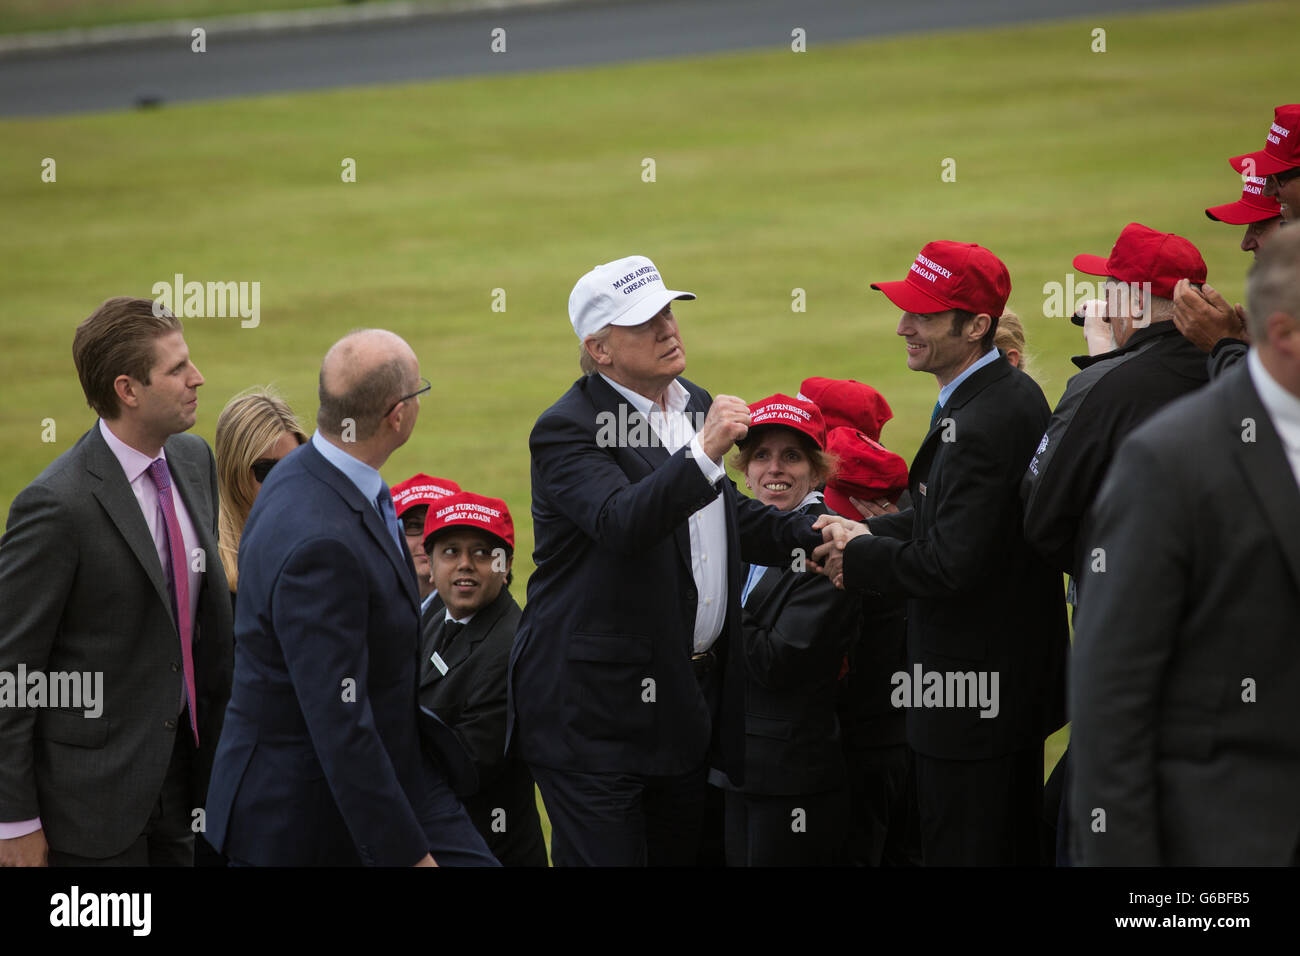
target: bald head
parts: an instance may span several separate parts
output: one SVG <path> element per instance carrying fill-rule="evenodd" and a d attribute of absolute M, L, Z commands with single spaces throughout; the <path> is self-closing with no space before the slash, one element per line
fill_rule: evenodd
<path fill-rule="evenodd" d="M 353 422 L 355 441 L 364 442 L 374 434 L 386 412 L 398 401 L 418 387 L 418 362 L 414 352 L 401 337 L 387 330 L 365 329 L 349 333 L 330 348 L 323 359 L 319 382 L 318 428 L 326 435 L 339 437 L 349 419 Z"/>

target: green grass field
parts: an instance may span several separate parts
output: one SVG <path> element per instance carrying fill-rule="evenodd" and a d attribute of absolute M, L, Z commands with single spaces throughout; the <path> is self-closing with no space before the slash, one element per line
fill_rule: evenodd
<path fill-rule="evenodd" d="M 555 72 L 174 106 L 155 111 L 0 122 L 0 206 L 5 212 L 0 280 L 0 506 L 91 425 L 69 356 L 73 327 L 109 295 L 143 295 L 178 272 L 190 279 L 261 282 L 261 325 L 245 330 L 236 319 L 189 319 L 185 336 L 205 377 L 197 431 L 211 442 L 217 413 L 230 395 L 254 383 L 275 383 L 306 422 L 314 419 L 317 364 L 328 345 L 351 327 L 386 326 L 409 339 L 433 383 L 414 437 L 384 469 L 391 483 L 423 470 L 509 502 L 518 524 L 516 596 L 532 570 L 527 437 L 533 421 L 579 374 L 565 303 L 576 278 L 597 263 L 637 252 L 654 258 L 670 285 L 700 294 L 677 310 L 688 353 L 688 376 L 711 390 L 755 400 L 776 391 L 794 392 L 805 375 L 853 377 L 881 388 L 896 410 L 883 441 L 910 460 L 922 436 L 937 389 L 932 376 L 907 372 L 894 309 L 868 282 L 903 277 L 916 251 L 931 238 L 977 241 L 999 253 L 1012 273 L 1011 307 L 1024 317 L 1036 376 L 1054 405 L 1083 340 L 1068 320 L 1042 317 L 1044 283 L 1063 280 L 1075 252 L 1105 253 L 1129 220 L 1189 236 L 1206 255 L 1213 284 L 1238 301 L 1249 260 L 1237 248 L 1241 230 L 1206 220 L 1203 207 L 1236 199 L 1241 188 L 1225 157 L 1259 147 L 1274 105 L 1295 99 L 1294 39 L 1300 31 L 1300 7 L 1273 2 L 979 32 L 919 36 L 808 48 Z M 1106 29 L 1108 53 L 1090 53 L 1094 27 Z M 342 159 L 356 159 L 357 183 L 340 182 Z M 806 289 L 807 313 L 791 313 L 792 289 Z M 57 183 L 41 182 L 43 158 L 57 161 Z M 41 442 L 43 419 L 56 420 L 57 442 Z M 642 159 L 656 160 L 656 182 L 642 182 Z M 940 181 L 944 159 L 956 160 L 956 182 Z M 492 312 L 493 289 L 506 290 L 506 312 Z"/>

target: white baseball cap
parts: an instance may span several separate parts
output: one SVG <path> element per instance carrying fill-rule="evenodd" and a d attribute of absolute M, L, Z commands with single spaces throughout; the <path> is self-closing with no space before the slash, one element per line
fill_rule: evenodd
<path fill-rule="evenodd" d="M 670 302 L 677 299 L 693 300 L 697 297 L 693 293 L 666 289 L 656 266 L 645 256 L 631 256 L 594 267 L 579 280 L 570 295 L 569 312 L 572 325 L 580 341 L 609 325 L 634 326 L 649 321 Z"/>

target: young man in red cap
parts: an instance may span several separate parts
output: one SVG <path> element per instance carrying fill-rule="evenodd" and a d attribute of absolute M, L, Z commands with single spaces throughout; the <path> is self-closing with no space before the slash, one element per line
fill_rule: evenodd
<path fill-rule="evenodd" d="M 1007 269 L 991 251 L 971 243 L 931 242 L 922 249 L 905 280 L 872 285 L 904 311 L 896 332 L 906 340 L 908 368 L 934 374 L 941 389 L 930 427 L 909 472 L 914 507 L 846 528 L 821 517 L 827 538 L 816 557 L 845 588 L 908 598 L 908 659 L 912 670 L 898 675 L 896 705 L 907 708 L 908 741 L 915 752 L 923 857 L 927 865 L 1028 865 L 1039 861 L 1044 738 L 1063 723 L 1063 667 L 1067 636 L 1060 578 L 1024 542 L 1018 483 L 1051 414 L 1037 383 L 1009 364 L 994 346 L 995 328 L 1011 289 Z"/>
<path fill-rule="evenodd" d="M 515 540 L 513 522 L 505 501 L 460 491 L 429 504 L 423 532 L 423 546 L 442 605 L 422 637 L 419 701 L 453 730 L 477 769 L 478 790 L 459 794 L 472 821 L 498 860 L 505 866 L 547 866 L 547 857 L 535 800 L 533 778 L 518 753 L 506 753 L 507 666 L 521 612 L 509 590 Z"/>
<path fill-rule="evenodd" d="M 1288 228 L 1260 252 L 1247 284 L 1253 346 L 1247 357 L 1209 385 L 1161 410 L 1122 442 L 1094 506 L 1086 548 L 1106 561 L 1087 570 L 1086 603 L 1076 631 L 1071 679 L 1074 859 L 1087 866 L 1296 866 L 1300 860 L 1300 654 L 1295 653 L 1300 605 L 1300 234 Z"/>
<path fill-rule="evenodd" d="M 436 589 L 430 577 L 430 565 L 423 547 L 425 518 L 430 505 L 461 490 L 456 482 L 420 473 L 390 488 L 396 515 L 402 526 L 407 546 L 411 553 L 419 586 L 421 605 L 422 631 L 426 626 L 430 610 L 436 602 Z"/>
<path fill-rule="evenodd" d="M 1259 246 L 1276 235 L 1276 226 L 1300 218 L 1300 104 L 1277 106 L 1263 149 L 1229 159 L 1229 164 L 1242 175 L 1244 184 L 1242 200 L 1237 203 L 1205 210 L 1209 217 L 1236 224 L 1251 222 L 1241 247 L 1258 255 Z M 1245 356 L 1249 342 L 1245 314 L 1240 305 L 1232 306 L 1210 286 L 1198 289 L 1188 284 L 1180 284 L 1174 293 L 1175 311 L 1174 320 L 1185 337 L 1210 354 L 1210 376 L 1215 377 Z M 1268 217 L 1270 199 L 1277 209 Z M 1247 218 L 1252 215 L 1265 216 L 1258 220 Z M 1229 219 L 1217 214 L 1227 210 Z"/>
<path fill-rule="evenodd" d="M 1159 408 L 1209 382 L 1204 354 L 1182 336 L 1172 320 L 1174 285 L 1181 280 L 1204 284 L 1207 266 L 1196 247 L 1183 237 L 1131 223 L 1123 228 L 1108 258 L 1081 254 L 1072 261 L 1076 270 L 1106 278 L 1106 315 L 1118 347 L 1114 351 L 1072 359 L 1083 370 L 1070 379 L 1023 478 L 1021 493 L 1025 506 L 1025 538 L 1056 569 L 1078 579 L 1089 563 L 1081 547 L 1086 538 L 1085 517 L 1121 440 Z"/>

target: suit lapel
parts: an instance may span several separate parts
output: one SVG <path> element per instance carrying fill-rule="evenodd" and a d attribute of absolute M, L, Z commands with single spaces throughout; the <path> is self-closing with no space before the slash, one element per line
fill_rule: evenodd
<path fill-rule="evenodd" d="M 909 482 L 914 501 L 918 493 L 919 485 L 927 482 L 930 467 L 941 442 L 944 430 L 943 421 L 954 411 L 961 408 L 990 384 L 1011 373 L 1011 366 L 1000 353 L 998 359 L 979 369 L 961 384 L 949 398 L 948 403 L 942 407 L 938 418 L 928 431 L 909 469 Z"/>
<path fill-rule="evenodd" d="M 127 480 L 120 464 L 102 437 L 97 422 L 87 434 L 85 469 L 93 478 L 91 491 L 138 560 L 171 618 L 171 598 L 161 562 L 138 501 Z"/>
<path fill-rule="evenodd" d="M 771 594 L 781 578 L 783 569 L 772 567 L 767 567 L 754 586 L 743 606 L 752 612 L 761 607 Z"/>
<path fill-rule="evenodd" d="M 613 415 L 615 422 L 621 425 L 626 420 L 627 435 L 632 435 L 636 422 L 644 420 L 642 415 L 618 392 L 598 374 L 593 374 L 590 378 L 589 396 L 598 416 L 602 413 Z M 630 444 L 630 450 L 634 452 L 653 470 L 665 465 L 670 456 L 666 448 L 653 437 L 654 433 L 646 420 L 643 427 L 647 441 Z M 688 571 L 692 568 L 690 548 L 689 525 L 684 523 L 674 529 L 674 537 L 680 555 Z M 688 387 L 687 411 L 693 415 L 707 410 L 695 392 Z M 621 405 L 626 411 L 620 412 Z"/>
<path fill-rule="evenodd" d="M 468 658 L 474 646 L 485 638 L 505 612 L 506 608 L 503 597 L 508 593 L 504 587 L 494 601 L 475 615 L 456 638 L 449 648 L 444 645 L 438 652 L 449 673 Z M 424 687 L 437 682 L 445 676 L 438 667 L 429 663 L 433 648 L 440 643 L 446 621 L 444 609 L 442 618 L 433 629 L 422 671 L 423 677 L 419 686 Z"/>
<path fill-rule="evenodd" d="M 420 603 L 413 562 L 406 548 L 399 554 L 396 542 L 374 505 L 367 501 L 350 479 L 326 460 L 317 449 L 308 442 L 302 453 L 306 455 L 304 464 L 314 474 L 332 487 L 349 506 L 360 515 L 362 524 L 384 554 L 397 576 L 418 616 Z"/>
<path fill-rule="evenodd" d="M 1236 376 L 1226 388 L 1231 399 L 1226 403 L 1227 426 L 1233 434 L 1230 443 L 1233 456 L 1254 493 L 1255 502 L 1264 513 L 1285 557 L 1293 578 L 1300 587 L 1300 492 L 1284 448 L 1267 411 L 1261 401 L 1251 379 L 1246 361 L 1242 361 L 1233 372 Z M 1244 421 L 1249 419 L 1255 422 L 1254 442 L 1243 440 Z"/>

